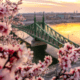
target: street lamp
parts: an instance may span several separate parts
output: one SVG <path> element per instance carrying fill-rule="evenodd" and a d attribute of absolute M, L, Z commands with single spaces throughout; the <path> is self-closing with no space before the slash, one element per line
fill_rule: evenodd
<path fill-rule="evenodd" d="M 68 35 L 68 40 L 69 38 L 69 33 Z M 73 35 L 73 34 L 72 33 L 72 35 Z"/>
<path fill-rule="evenodd" d="M 69 33 L 68 35 L 68 40 L 69 38 Z"/>

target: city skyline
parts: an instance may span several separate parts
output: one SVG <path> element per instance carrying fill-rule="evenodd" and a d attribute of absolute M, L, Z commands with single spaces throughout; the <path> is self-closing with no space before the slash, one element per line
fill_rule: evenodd
<path fill-rule="evenodd" d="M 19 7 L 22 8 L 19 12 L 20 13 L 29 13 L 40 12 L 44 12 L 42 11 L 47 12 L 72 12 L 76 11 L 80 12 L 80 0 L 23 0 L 23 4 Z M 16 0 L 13 1 L 17 2 L 16 1 Z M 12 0 L 10 0 L 12 1 L 14 0 Z"/>

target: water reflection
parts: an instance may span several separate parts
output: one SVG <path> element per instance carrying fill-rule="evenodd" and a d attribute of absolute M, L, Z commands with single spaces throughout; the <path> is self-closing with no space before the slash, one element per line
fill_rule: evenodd
<path fill-rule="evenodd" d="M 42 45 L 42 46 L 31 47 L 31 48 L 34 52 L 33 62 L 39 63 L 38 62 L 39 60 L 44 61 L 44 57 L 50 54 L 48 53 L 46 53 L 45 50 L 47 46 L 46 45 Z M 52 57 L 53 61 L 52 64 L 54 64 L 58 63 L 58 60 L 56 58 Z"/>
<path fill-rule="evenodd" d="M 45 52 L 45 47 L 47 46 L 43 45 L 45 46 L 38 46 L 30 48 L 34 51 L 34 56 L 33 61 L 37 63 L 39 61 L 37 60 L 42 60 L 43 61 L 44 60 Z"/>
<path fill-rule="evenodd" d="M 78 44 L 80 44 L 80 23 L 66 23 L 64 24 L 63 22 L 62 24 L 50 25 L 52 28 L 67 38 L 68 38 Z"/>

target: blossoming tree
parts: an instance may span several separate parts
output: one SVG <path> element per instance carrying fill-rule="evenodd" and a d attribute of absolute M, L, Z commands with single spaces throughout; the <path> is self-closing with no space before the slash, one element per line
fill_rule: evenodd
<path fill-rule="evenodd" d="M 61 78 L 64 80 L 80 80 L 80 67 L 71 68 L 73 67 L 71 66 L 73 62 L 74 63 L 77 62 L 80 57 L 80 46 L 79 48 L 75 48 L 74 46 L 69 43 L 66 43 L 63 48 L 60 48 L 58 54 L 59 66 L 60 64 L 61 70 L 57 76 L 52 78 L 52 80 L 59 80 Z"/>
<path fill-rule="evenodd" d="M 4 0 L 6 1 L 0 0 L 0 80 L 45 80 L 39 75 L 45 74 L 48 68 L 48 67 L 52 62 L 52 58 L 49 56 L 45 56 L 44 60 L 43 62 L 39 61 L 39 63 L 35 64 L 36 63 L 32 63 L 33 53 L 34 52 L 27 48 L 26 49 L 26 45 L 24 44 L 20 44 L 17 40 L 16 42 L 16 38 L 11 35 L 10 34 L 10 33 L 13 29 L 11 27 L 13 23 L 16 24 L 17 24 L 14 20 L 15 15 L 18 19 L 22 21 L 23 17 L 22 16 L 16 16 L 17 14 L 19 9 L 19 5 L 23 4 L 22 3 L 22 0 L 19 0 L 17 3 L 13 2 L 9 1 L 11 0 Z M 58 56 L 59 64 L 61 68 L 61 70 L 58 75 L 52 78 L 52 80 L 59 80 L 61 78 L 64 80 L 79 80 L 80 78 L 80 67 L 77 67 L 72 69 L 71 67 L 71 63 L 76 62 L 78 59 L 80 55 L 80 47 L 78 48 L 76 48 L 72 45 L 68 43 L 66 43 L 62 49 L 61 47 L 58 53 Z M 22 24 L 19 20 L 18 23 L 18 24 Z"/>
<path fill-rule="evenodd" d="M 27 49 L 25 44 L 20 45 L 18 41 L 16 41 L 16 39 L 12 36 L 14 35 L 9 35 L 12 30 L 11 26 L 13 25 L 11 24 L 16 23 L 13 20 L 14 18 L 17 14 L 19 9 L 18 7 L 21 3 L 22 5 L 22 0 L 19 0 L 17 3 L 13 2 L 9 1 L 11 0 L 4 0 L 6 1 L 0 0 L 0 80 L 42 80 L 44 79 L 39 76 L 40 75 L 45 74 L 48 67 L 52 62 L 52 58 L 49 56 L 45 56 L 44 61 L 44 62 L 39 61 L 39 63 L 38 64 L 32 63 L 33 53 L 34 52 L 29 49 Z M 22 20 L 22 18 L 21 18 L 22 16 L 17 16 L 18 18 Z M 20 23 L 22 22 L 17 22 Z"/>

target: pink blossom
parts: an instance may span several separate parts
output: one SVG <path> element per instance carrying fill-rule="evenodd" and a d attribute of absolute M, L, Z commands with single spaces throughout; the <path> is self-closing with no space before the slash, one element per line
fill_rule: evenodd
<path fill-rule="evenodd" d="M 9 34 L 11 30 L 11 25 L 7 25 L 5 22 L 0 22 L 0 36 L 5 36 L 9 35 Z"/>
<path fill-rule="evenodd" d="M 50 80 L 55 80 L 56 77 L 54 77 Z"/>
<path fill-rule="evenodd" d="M 0 5 L 0 18 L 3 18 L 6 14 L 6 9 L 1 3 Z"/>
<path fill-rule="evenodd" d="M 37 79 L 35 80 L 45 80 L 41 77 L 37 77 Z"/>

